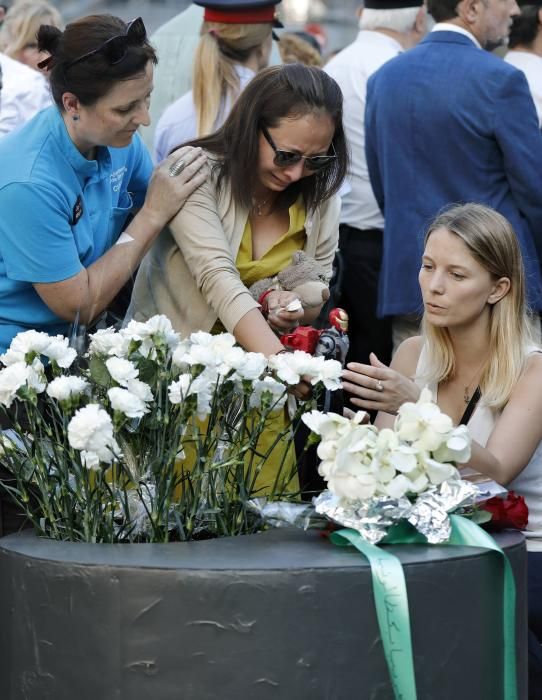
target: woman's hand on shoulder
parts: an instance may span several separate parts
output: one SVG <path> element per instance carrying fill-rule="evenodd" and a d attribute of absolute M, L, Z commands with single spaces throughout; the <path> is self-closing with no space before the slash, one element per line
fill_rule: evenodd
<path fill-rule="evenodd" d="M 351 395 L 350 402 L 357 408 L 380 411 L 391 414 L 396 414 L 401 405 L 406 402 L 418 400 L 421 390 L 410 377 L 414 375 L 421 348 L 421 338 L 415 337 L 404 341 L 398 349 L 389 367 L 379 361 L 375 354 L 371 352 L 369 365 L 353 362 L 349 362 L 343 373 L 343 389 Z"/>
<path fill-rule="evenodd" d="M 150 180 L 144 205 L 140 213 L 149 218 L 153 227 L 161 229 L 175 216 L 182 207 L 187 199 L 207 178 L 209 174 L 206 154 L 198 147 L 184 146 L 175 151 L 156 167 Z M 177 166 L 178 174 L 172 174 L 172 170 Z"/>

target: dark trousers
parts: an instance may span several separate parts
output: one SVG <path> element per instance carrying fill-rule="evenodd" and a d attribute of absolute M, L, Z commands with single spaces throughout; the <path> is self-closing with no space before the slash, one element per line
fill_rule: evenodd
<path fill-rule="evenodd" d="M 392 327 L 391 318 L 378 319 L 376 315 L 379 276 L 382 257 L 382 231 L 377 229 L 361 230 L 345 224 L 340 224 L 339 245 L 342 255 L 343 264 L 341 294 L 341 304 L 349 316 L 349 333 L 350 345 L 347 360 L 368 364 L 370 352 L 374 352 L 383 363 L 390 364 L 392 348 Z"/>
<path fill-rule="evenodd" d="M 542 700 L 542 552 L 528 552 L 528 574 L 529 644 L 528 648 L 529 656 L 529 700 Z"/>

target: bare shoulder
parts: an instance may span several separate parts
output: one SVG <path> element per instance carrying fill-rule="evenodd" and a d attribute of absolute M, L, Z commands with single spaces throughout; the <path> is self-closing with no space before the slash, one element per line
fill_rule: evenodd
<path fill-rule="evenodd" d="M 423 340 L 422 336 L 414 336 L 403 341 L 397 350 L 393 358 L 390 366 L 404 375 L 411 378 L 415 373 L 417 365 L 423 345 Z"/>
<path fill-rule="evenodd" d="M 542 382 L 542 352 L 532 352 L 526 360 L 525 369 L 519 381 L 528 383 L 533 382 Z"/>

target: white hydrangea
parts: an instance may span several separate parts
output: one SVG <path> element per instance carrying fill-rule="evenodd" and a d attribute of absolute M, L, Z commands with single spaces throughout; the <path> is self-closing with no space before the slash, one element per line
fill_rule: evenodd
<path fill-rule="evenodd" d="M 108 390 L 108 397 L 113 409 L 122 413 L 130 418 L 141 418 L 150 410 L 145 402 L 141 400 L 138 396 L 127 389 L 119 387 L 113 387 Z"/>
<path fill-rule="evenodd" d="M 89 404 L 82 408 L 78 409 L 68 425 L 68 440 L 71 447 L 82 452 L 82 459 L 89 468 L 97 468 L 100 462 L 110 464 L 116 457 L 120 457 L 120 449 L 113 435 L 113 423 L 107 411 L 97 404 Z"/>

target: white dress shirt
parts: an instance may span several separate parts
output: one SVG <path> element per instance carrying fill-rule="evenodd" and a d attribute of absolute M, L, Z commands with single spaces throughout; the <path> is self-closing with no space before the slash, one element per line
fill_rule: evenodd
<path fill-rule="evenodd" d="M 337 81 L 343 93 L 343 119 L 346 136 L 351 152 L 351 162 L 348 180 L 351 190 L 341 192 L 342 199 L 341 222 L 362 230 L 384 228 L 384 219 L 371 188 L 365 154 L 365 137 L 364 118 L 366 98 L 366 86 L 369 77 L 386 62 L 403 51 L 401 45 L 394 39 L 378 31 L 361 30 L 356 40 L 340 52 L 327 63 L 324 70 Z"/>
<path fill-rule="evenodd" d="M 0 65 L 2 72 L 2 88 L 0 92 L 0 137 L 4 136 L 10 132 L 20 127 L 42 109 L 51 105 L 52 101 L 48 82 L 40 73 L 0 52 Z"/>
<path fill-rule="evenodd" d="M 450 31 L 458 33 L 463 35 L 469 38 L 477 47 L 481 49 L 482 47 L 480 43 L 476 37 L 470 32 L 464 28 L 452 23 L 445 22 L 441 22 L 434 25 L 431 30 L 432 32 L 443 31 Z"/>
<path fill-rule="evenodd" d="M 530 52 L 515 50 L 509 50 L 504 60 L 520 70 L 525 74 L 536 109 L 541 127 L 542 127 L 542 57 Z"/>
<path fill-rule="evenodd" d="M 156 128 L 153 155 L 155 162 L 160 163 L 176 147 L 185 142 L 197 138 L 197 117 L 192 92 L 190 90 L 167 108 L 159 120 Z M 235 68 L 240 81 L 241 91 L 256 73 L 241 65 L 237 64 Z M 219 128 L 225 120 L 231 109 L 231 100 L 228 98 L 222 102 L 217 120 L 214 125 L 214 129 Z"/>

